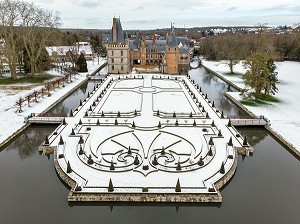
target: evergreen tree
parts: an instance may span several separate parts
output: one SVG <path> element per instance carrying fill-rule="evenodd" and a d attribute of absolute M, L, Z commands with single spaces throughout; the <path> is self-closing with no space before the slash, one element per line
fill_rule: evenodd
<path fill-rule="evenodd" d="M 244 93 L 247 98 L 251 98 L 252 96 L 256 99 L 260 98 L 263 90 L 267 95 L 274 94 L 278 91 L 276 85 L 278 82 L 276 68 L 274 62 L 267 54 L 263 53 L 257 53 L 251 58 L 247 58 L 244 65 L 247 70 L 243 78 L 246 87 Z"/>
<path fill-rule="evenodd" d="M 82 52 L 77 60 L 76 65 L 78 68 L 78 72 L 88 72 L 86 59 L 85 58 L 83 54 Z"/>

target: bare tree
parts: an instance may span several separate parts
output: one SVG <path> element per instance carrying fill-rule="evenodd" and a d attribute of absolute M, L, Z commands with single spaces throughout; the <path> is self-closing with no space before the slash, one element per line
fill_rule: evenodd
<path fill-rule="evenodd" d="M 16 71 L 18 55 L 17 44 L 20 37 L 17 32 L 18 32 L 18 28 L 21 24 L 22 20 L 20 11 L 24 3 L 16 0 L 4 0 L 0 2 L 0 31 L 2 34 L 5 41 L 4 53 L 8 60 L 8 64 L 10 69 L 12 79 L 16 79 L 17 78 Z"/>
<path fill-rule="evenodd" d="M 4 52 L 8 60 L 12 78 L 16 80 L 16 69 L 18 62 L 18 57 L 20 52 L 20 48 L 19 44 L 22 44 L 28 55 L 31 66 L 31 75 L 34 75 L 36 71 L 36 63 L 42 52 L 45 47 L 46 42 L 49 41 L 50 35 L 56 32 L 56 28 L 60 26 L 60 18 L 58 12 L 48 11 L 40 8 L 32 3 L 24 2 L 20 0 L 4 0 L 0 2 L 0 31 L 2 34 L 5 41 L 5 47 Z"/>
<path fill-rule="evenodd" d="M 38 7 L 33 4 L 26 3 L 24 8 L 22 11 L 22 35 L 23 43 L 29 58 L 31 67 L 31 75 L 33 76 L 36 72 L 36 64 L 45 46 L 51 35 L 56 33 L 56 28 L 60 27 L 60 18 L 58 12 L 49 11 Z"/>

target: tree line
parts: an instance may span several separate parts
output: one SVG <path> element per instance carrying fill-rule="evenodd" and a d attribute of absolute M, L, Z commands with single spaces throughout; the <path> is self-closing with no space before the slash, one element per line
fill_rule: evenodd
<path fill-rule="evenodd" d="M 57 33 L 57 29 L 61 24 L 59 14 L 60 13 L 43 9 L 34 4 L 18 0 L 4 0 L 0 2 L 0 36 L 5 40 L 4 49 L 4 54 L 7 58 L 12 78 L 17 79 L 17 68 L 20 63 L 22 63 L 24 54 L 28 61 L 27 69 L 29 69 L 32 76 L 35 75 L 39 68 L 41 55 L 45 54 L 45 46 L 50 42 L 55 40 L 55 34 Z"/>
<path fill-rule="evenodd" d="M 275 61 L 291 60 L 300 61 L 300 34 L 299 30 L 295 30 L 293 33 L 287 34 L 274 34 L 265 32 L 264 28 L 260 27 L 257 33 L 249 34 L 223 34 L 215 36 L 208 36 L 203 39 L 199 53 L 209 60 L 225 60 L 230 70 L 230 73 L 234 73 L 234 66 L 242 60 L 244 61 L 244 66 L 246 69 L 246 73 L 242 76 L 245 83 L 244 97 L 258 99 L 263 95 L 274 95 L 278 91 L 277 84 L 279 83 L 277 75 Z"/>

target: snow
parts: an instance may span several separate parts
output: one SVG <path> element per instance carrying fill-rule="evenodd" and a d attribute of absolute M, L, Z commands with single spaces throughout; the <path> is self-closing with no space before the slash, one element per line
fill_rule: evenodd
<path fill-rule="evenodd" d="M 24 125 L 24 118 L 33 113 L 41 113 L 67 93 L 73 89 L 78 86 L 86 80 L 86 75 L 97 69 L 101 64 L 105 63 L 105 60 L 102 60 L 99 66 L 97 62 L 87 61 L 89 73 L 81 73 L 74 78 L 72 83 L 68 83 L 64 88 L 55 89 L 54 91 L 51 91 L 51 97 L 44 96 L 43 98 L 40 98 L 38 103 L 31 102 L 31 107 L 28 107 L 24 101 L 23 112 L 19 113 L 17 112 L 18 108 L 16 105 L 16 101 L 21 97 L 24 97 L 36 89 L 40 89 L 42 87 L 35 87 L 30 90 L 22 90 L 0 89 L 0 113 L 1 115 L 0 126 L 4 128 L 0 128 L 0 143 L 4 142 L 8 138 L 18 130 Z M 54 75 L 58 75 L 57 71 L 49 71 L 48 73 Z"/>
<path fill-rule="evenodd" d="M 67 162 L 71 163 L 72 173 L 65 173 L 83 187 L 83 192 L 106 192 L 110 178 L 117 192 L 140 192 L 140 187 L 151 187 L 151 193 L 160 192 L 170 192 L 170 187 L 174 190 L 178 177 L 185 192 L 194 193 L 209 193 L 207 189 L 226 174 L 219 173 L 221 162 L 225 163 L 226 173 L 233 166 L 234 160 L 228 159 L 228 155 L 236 156 L 233 148 L 227 145 L 229 138 L 233 138 L 234 146 L 241 146 L 242 138 L 237 138 L 235 130 L 226 126 L 228 119 L 220 119 L 220 115 L 188 79 L 179 75 L 175 81 L 174 76 L 169 79 L 165 76 L 160 80 L 158 75 L 142 74 L 134 78 L 126 76 L 109 76 L 90 97 L 83 106 L 79 106 L 74 117 L 66 117 L 66 125 L 60 125 L 55 132 L 59 134 L 50 136 L 51 146 L 58 146 L 57 154 L 63 154 L 64 158 L 58 159 L 59 166 L 66 172 Z M 206 118 L 184 85 L 182 80 L 184 80 L 208 113 L 211 118 Z M 83 116 L 104 89 L 110 82 L 111 84 L 105 94 L 92 109 L 87 118 Z M 214 136 L 213 156 L 208 155 L 209 147 L 208 143 L 210 136 Z M 85 154 L 79 155 L 80 147 L 78 143 L 81 135 L 85 142 L 82 146 Z M 180 109 L 185 113 L 173 119 L 172 114 L 174 109 Z M 197 163 L 202 156 L 206 164 L 201 168 Z M 168 114 L 161 113 L 158 117 L 155 110 L 163 108 Z M 155 154 L 159 163 L 156 167 L 152 163 Z M 111 113 L 111 110 L 116 111 L 120 109 L 121 117 Z M 142 103 L 135 99 L 135 94 L 141 95 Z M 176 166 L 179 161 L 182 167 L 182 171 L 177 171 Z M 89 155 L 93 158 L 94 164 L 87 163 Z M 216 137 L 220 128 L 224 137 Z M 137 115 L 133 115 L 135 108 L 141 108 Z M 58 145 L 61 136 L 66 144 Z M 114 97 L 118 93 L 122 91 L 122 98 Z M 139 159 L 139 165 L 134 164 L 135 157 Z M 116 170 L 109 170 L 112 162 Z M 70 136 L 73 127 L 76 136 Z M 216 127 L 211 127 L 212 120 L 214 120 Z M 193 117 L 189 117 L 191 111 L 195 111 Z M 170 100 L 175 92 L 179 97 L 174 95 L 174 100 Z M 195 119 L 197 123 L 197 127 L 192 125 Z M 157 127 L 159 120 L 163 128 Z M 80 118 L 84 124 L 77 124 Z M 165 155 L 161 153 L 163 146 L 165 150 Z M 141 76 L 143 76 L 142 86 L 140 86 Z M 113 125 L 117 118 L 118 125 Z M 132 153 L 128 154 L 129 145 Z M 176 119 L 180 125 L 175 126 Z M 166 95 L 156 95 L 162 92 Z M 99 119 L 100 125 L 95 124 Z M 147 165 L 149 169 L 142 169 Z M 132 127 L 133 120 L 136 126 Z M 101 116 L 103 110 L 105 117 Z"/>
<path fill-rule="evenodd" d="M 300 66 L 300 62 L 291 62 L 287 61 L 285 62 L 276 62 L 279 81 L 278 88 L 278 93 L 274 96 L 279 99 L 280 103 L 270 103 L 267 105 L 262 105 L 258 107 L 245 106 L 256 115 L 265 115 L 271 122 L 271 128 L 283 137 L 295 147 L 300 152 L 300 140 L 299 136 L 300 128 L 300 122 L 299 117 L 300 111 L 299 107 L 300 91 L 300 73 L 299 75 Z M 224 62 L 206 61 L 204 59 L 203 64 L 212 70 L 216 71 L 225 78 L 243 88 L 244 86 L 241 75 L 246 72 L 241 63 L 234 67 L 234 71 L 241 74 L 239 75 L 232 76 L 224 74 L 229 72 L 229 69 Z M 239 93 L 230 92 L 230 94 L 238 100 L 242 99 Z"/>

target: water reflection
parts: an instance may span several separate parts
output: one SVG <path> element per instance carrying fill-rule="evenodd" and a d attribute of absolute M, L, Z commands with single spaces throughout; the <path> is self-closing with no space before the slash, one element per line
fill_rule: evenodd
<path fill-rule="evenodd" d="M 56 115 L 61 116 L 65 116 L 70 113 L 70 111 L 76 109 L 80 102 L 80 100 L 84 100 L 87 96 L 88 92 L 91 92 L 96 84 L 98 83 L 91 81 L 89 82 L 87 82 L 82 85 L 68 96 L 68 98 L 67 98 L 58 104 L 52 109 L 47 112 L 47 113 Z"/>
<path fill-rule="evenodd" d="M 269 135 L 265 129 L 261 127 L 238 127 L 237 129 L 239 133 L 243 136 L 247 136 L 247 139 L 249 143 L 252 147 L 254 147 L 259 143 L 261 142 Z"/>
<path fill-rule="evenodd" d="M 226 115 L 243 117 L 248 116 L 245 112 L 238 109 L 229 99 L 228 101 L 227 97 L 223 94 L 229 91 L 228 90 L 232 91 L 236 91 L 234 89 L 229 87 L 229 85 L 212 74 L 207 72 L 204 68 L 200 67 L 201 68 L 194 69 L 189 71 L 189 75 L 190 75 L 192 79 L 194 79 L 196 84 L 197 84 L 201 87 L 202 91 L 203 92 L 208 94 L 208 98 L 212 101 L 214 101 L 216 106 L 219 110 L 223 110 L 224 114 Z"/>
<path fill-rule="evenodd" d="M 38 150 L 38 146 L 42 144 L 45 138 L 46 134 L 49 134 L 49 130 L 53 130 L 57 127 L 55 126 L 46 126 L 46 127 L 36 125 L 36 126 L 33 125 L 29 127 L 31 128 L 27 128 L 25 132 L 24 132 L 5 149 L 8 151 L 13 150 L 17 151 L 19 156 L 22 160 L 30 157 L 34 155 Z"/>

